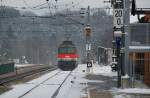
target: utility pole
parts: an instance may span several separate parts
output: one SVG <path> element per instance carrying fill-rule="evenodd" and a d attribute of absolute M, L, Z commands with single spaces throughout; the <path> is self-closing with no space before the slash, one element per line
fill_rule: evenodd
<path fill-rule="evenodd" d="M 90 24 L 90 6 L 88 6 L 87 11 L 87 24 Z"/>
<path fill-rule="evenodd" d="M 87 56 L 86 60 L 87 64 L 87 68 L 90 69 L 92 67 L 91 56 L 91 34 L 92 32 L 90 24 L 90 6 L 88 6 L 86 13 L 87 18 L 86 16 L 87 20 L 86 21 L 86 27 L 85 25 L 84 31 L 86 39 L 86 56 Z"/>
<path fill-rule="evenodd" d="M 84 33 L 86 41 L 86 61 L 88 70 L 92 67 L 91 56 L 91 36 L 92 30 L 90 24 L 90 6 L 87 7 L 89 8 L 81 8 L 80 14 L 82 18 L 83 17 L 86 16 L 85 26 L 84 29 Z"/>
<path fill-rule="evenodd" d="M 88 63 L 89 61 L 90 63 L 90 53 L 91 47 L 90 40 L 90 36 L 86 36 L 86 43 L 87 57 L 87 65 Z M 87 23 L 86 24 L 87 28 L 85 29 L 90 29 L 90 6 L 88 6 L 87 11 Z M 86 30 L 86 32 L 87 32 L 87 31 Z M 90 32 L 91 32 L 91 31 L 90 30 Z"/>
<path fill-rule="evenodd" d="M 130 32 L 130 0 L 124 0 L 124 14 L 125 12 L 124 17 L 125 17 L 124 20 L 124 48 L 123 51 L 124 49 L 123 55 L 124 53 L 124 74 L 129 75 L 130 75 L 130 71 L 129 60 L 129 36 L 128 36 Z"/>

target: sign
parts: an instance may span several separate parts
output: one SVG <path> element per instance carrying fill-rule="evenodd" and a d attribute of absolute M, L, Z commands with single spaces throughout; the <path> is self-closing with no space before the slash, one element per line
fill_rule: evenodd
<path fill-rule="evenodd" d="M 81 8 L 80 11 L 80 13 L 81 17 L 85 17 L 86 13 L 86 9 L 85 8 Z"/>
<path fill-rule="evenodd" d="M 119 28 L 121 28 L 122 27 L 124 22 L 123 17 L 123 9 L 114 9 L 113 14 L 114 19 L 113 24 L 114 22 L 114 27 Z"/>
<path fill-rule="evenodd" d="M 90 52 L 91 48 L 91 44 L 86 44 L 86 50 L 88 51 L 89 50 Z"/>
<path fill-rule="evenodd" d="M 123 48 L 125 47 L 121 48 L 120 52 L 123 53 L 125 53 L 125 48 Z"/>
<path fill-rule="evenodd" d="M 92 67 L 92 62 L 87 62 L 87 66 L 88 68 Z"/>

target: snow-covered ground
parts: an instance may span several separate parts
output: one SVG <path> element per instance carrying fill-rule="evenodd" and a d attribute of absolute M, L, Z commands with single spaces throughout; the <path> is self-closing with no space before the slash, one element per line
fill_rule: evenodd
<path fill-rule="evenodd" d="M 67 75 L 70 72 L 66 72 L 64 71 L 58 72 L 61 70 L 56 70 L 42 76 L 38 78 L 23 84 L 15 85 L 11 87 L 13 88 L 9 91 L 4 93 L 5 94 L 0 95 L 0 98 L 16 98 L 20 96 L 29 90 L 38 85 L 40 85 L 35 89 L 33 90 L 28 94 L 24 97 L 22 98 L 35 98 L 33 97 L 40 98 L 49 98 L 56 90 Z M 87 88 L 87 83 L 94 82 L 98 83 L 102 83 L 104 81 L 93 80 L 89 80 L 85 78 L 87 74 L 102 74 L 110 76 L 113 76 L 114 74 L 109 75 L 108 73 L 111 73 L 111 69 L 110 68 L 106 66 L 100 67 L 99 65 L 95 65 L 93 68 L 93 72 L 87 73 L 86 71 L 87 69 L 85 64 L 81 64 L 75 69 L 69 77 L 60 90 L 59 93 L 56 98 L 82 98 L 83 96 L 87 96 L 88 92 L 84 89 Z M 55 74 L 59 74 L 58 75 L 54 76 Z M 42 81 L 47 80 L 44 82 Z M 55 77 L 52 77 L 53 76 Z"/>
<path fill-rule="evenodd" d="M 94 64 L 93 69 L 92 67 L 91 72 L 87 72 L 87 69 L 85 64 L 80 64 L 72 73 L 68 78 L 61 88 L 56 98 L 82 98 L 89 95 L 88 89 L 88 83 L 96 83 L 101 84 L 105 82 L 102 80 L 89 80 L 86 78 L 85 77 L 90 74 L 91 75 L 99 76 L 98 75 L 109 77 L 113 77 L 117 75 L 117 73 L 115 72 L 111 72 L 111 70 L 110 66 L 104 66 L 96 64 Z M 51 72 L 50 72 L 38 78 L 23 84 L 14 85 L 11 90 L 4 93 L 0 95 L 0 98 L 17 98 L 32 88 L 34 88 L 36 85 L 37 87 L 28 94 L 21 98 L 49 98 L 53 95 L 56 90 L 60 85 L 64 79 L 69 73 L 70 72 L 64 71 L 56 70 Z M 133 98 L 127 94 L 131 93 L 137 93 L 150 94 L 150 90 L 148 89 L 142 89 L 138 88 L 130 89 L 120 89 L 114 88 L 116 89 L 112 89 L 109 91 L 113 94 L 114 98 Z M 37 86 L 38 85 L 40 86 Z"/>
<path fill-rule="evenodd" d="M 119 88 L 118 93 L 122 93 L 133 94 L 149 94 L 150 96 L 150 89 L 138 88 L 128 88 L 124 89 L 120 89 Z"/>
<path fill-rule="evenodd" d="M 54 71 L 53 71 L 44 75 L 43 76 L 28 82 L 23 84 L 14 85 L 10 91 L 3 93 L 5 94 L 0 95 L 0 98 L 17 98 L 22 95 L 26 92 L 27 92 L 31 89 L 39 85 L 38 87 L 33 90 L 28 94 L 24 97 L 22 98 L 35 98 L 33 97 L 40 98 L 49 98 L 56 90 L 62 82 L 64 79 L 69 73 L 70 72 L 62 71 L 59 73 L 57 73 L 61 70 L 56 70 Z M 86 65 L 82 64 L 84 65 L 80 65 L 72 72 L 71 76 L 69 76 L 68 80 L 65 82 L 57 97 L 58 98 L 70 98 L 72 95 L 75 98 L 80 98 L 81 96 L 85 96 L 85 93 L 87 93 L 83 90 L 86 86 L 87 88 L 87 82 L 93 81 L 91 80 L 88 81 L 88 80 L 84 78 L 86 76 L 86 72 L 83 72 L 83 70 L 86 70 Z M 52 76 L 56 74 L 57 74 L 56 76 L 52 77 Z M 94 81 L 97 82 L 103 82 L 101 81 Z M 43 82 L 44 81 L 46 82 Z M 68 93 L 69 92 L 71 93 Z"/>
<path fill-rule="evenodd" d="M 52 76 L 59 72 L 58 70 L 54 70 L 56 71 L 52 71 L 51 73 L 46 74 L 41 77 L 29 82 L 22 84 L 12 86 L 12 89 L 9 91 L 5 93 L 0 95 L 0 98 L 18 98 L 18 97 L 31 89 L 42 82 L 44 82 L 42 81 L 47 79 L 47 78 Z"/>
<path fill-rule="evenodd" d="M 110 66 L 106 66 L 95 64 L 93 67 L 93 74 L 98 75 L 108 76 L 112 77 L 113 76 L 117 76 L 117 73 L 116 72 L 112 72 L 111 69 L 111 67 Z"/>
<path fill-rule="evenodd" d="M 114 88 L 116 89 L 113 89 L 112 93 L 114 94 L 114 98 L 134 98 L 132 97 L 137 98 L 150 98 L 150 89 L 142 88 L 130 88 L 120 89 Z"/>

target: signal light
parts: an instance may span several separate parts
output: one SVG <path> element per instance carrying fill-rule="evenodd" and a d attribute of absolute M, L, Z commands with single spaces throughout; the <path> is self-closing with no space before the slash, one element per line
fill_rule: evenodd
<path fill-rule="evenodd" d="M 84 28 L 84 32 L 87 37 L 90 37 L 92 32 L 92 30 L 89 24 Z"/>

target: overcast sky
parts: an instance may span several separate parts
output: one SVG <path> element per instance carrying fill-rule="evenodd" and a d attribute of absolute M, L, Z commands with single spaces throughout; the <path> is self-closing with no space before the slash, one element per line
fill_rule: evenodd
<path fill-rule="evenodd" d="M 90 5 L 92 7 L 101 7 L 108 6 L 108 4 L 104 4 L 104 2 L 103 4 L 104 0 L 58 0 L 58 1 L 56 4 L 55 0 L 49 0 L 49 2 L 50 6 L 55 5 L 56 5 L 57 3 L 59 9 L 66 8 L 68 7 L 69 8 L 74 6 L 74 8 L 88 7 L 86 6 Z M 29 7 L 33 7 L 40 4 L 46 3 L 46 0 L 1 0 L 3 1 L 2 4 L 5 5 L 16 7 L 20 7 L 18 8 L 24 7 L 28 8 Z M 35 11 L 34 9 L 34 12 L 39 13 L 44 13 L 49 11 L 49 9 L 47 8 L 48 9 L 44 9 L 41 11 L 37 11 L 37 10 Z M 46 6 L 48 7 L 48 5 L 44 5 Z M 30 8 L 29 10 L 31 10 Z"/>
<path fill-rule="evenodd" d="M 61 4 L 66 4 L 72 2 L 77 3 L 81 6 L 85 6 L 89 5 L 93 7 L 99 7 L 104 5 L 103 1 L 105 0 L 58 0 L 58 5 Z M 14 6 L 20 6 L 18 7 L 27 6 L 24 4 L 24 0 L 7 0 L 3 0 L 3 2 L 5 5 Z M 33 6 L 44 3 L 47 1 L 45 0 L 25 0 L 28 4 L 28 5 Z M 54 0 L 49 0 L 50 3 L 54 3 L 56 1 Z"/>
<path fill-rule="evenodd" d="M 58 0 L 58 4 L 63 4 L 61 3 L 66 4 L 70 2 L 79 3 L 80 6 L 85 6 L 89 5 L 93 7 L 98 7 L 106 5 L 103 3 L 104 0 Z M 24 1 L 25 1 L 29 4 L 27 5 L 33 6 L 47 2 L 46 1 L 46 0 L 2 0 L 3 2 L 3 4 L 11 6 L 20 6 L 18 7 L 26 6 L 24 3 Z M 137 6 L 140 7 L 149 7 L 150 5 L 150 0 L 136 0 L 137 2 Z M 50 3 L 54 3 L 55 0 L 49 0 Z M 107 1 L 109 0 L 106 0 Z"/>
<path fill-rule="evenodd" d="M 150 0 L 136 0 L 136 4 L 137 8 L 150 8 Z"/>
<path fill-rule="evenodd" d="M 109 5 L 105 3 L 106 4 L 102 3 L 105 1 L 103 0 L 58 0 L 58 1 L 56 4 L 55 0 L 49 0 L 50 6 L 55 5 L 56 5 L 57 3 L 59 9 L 66 8 L 68 7 L 69 8 L 73 6 L 74 6 L 74 8 L 88 7 L 86 6 L 90 5 L 92 7 L 102 7 L 102 9 L 105 5 L 105 7 L 107 6 L 111 6 Z M 16 7 L 22 8 L 20 7 L 27 7 L 25 8 L 33 7 L 40 4 L 46 3 L 46 0 L 1 0 L 3 1 L 2 4 L 4 5 Z M 138 8 L 150 8 L 150 0 L 136 0 L 136 4 Z M 45 13 L 49 11 L 49 9 L 47 8 L 48 9 L 36 10 L 27 9 L 33 11 L 37 13 L 41 13 L 39 14 Z M 46 6 L 48 7 L 48 5 L 44 5 Z M 109 0 L 104 0 L 107 1 Z"/>

